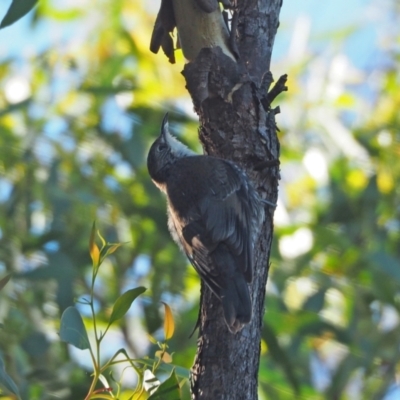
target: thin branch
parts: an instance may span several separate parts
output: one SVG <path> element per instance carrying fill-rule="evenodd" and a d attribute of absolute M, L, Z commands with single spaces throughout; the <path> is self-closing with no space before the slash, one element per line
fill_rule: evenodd
<path fill-rule="evenodd" d="M 287 78 L 288 78 L 287 74 L 283 74 L 278 80 L 273 87 L 261 100 L 263 107 L 265 111 L 269 110 L 270 107 L 275 98 L 281 93 L 288 90 L 288 87 L 286 86 Z"/>

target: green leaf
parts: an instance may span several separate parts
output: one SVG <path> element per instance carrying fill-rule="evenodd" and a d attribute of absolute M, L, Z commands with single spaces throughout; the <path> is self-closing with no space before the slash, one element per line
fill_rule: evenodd
<path fill-rule="evenodd" d="M 331 383 L 329 387 L 326 391 L 326 398 L 328 399 L 339 398 L 343 398 L 341 396 L 353 373 L 356 369 L 364 367 L 369 368 L 365 361 L 362 357 L 356 356 L 350 353 L 344 358 L 337 368 L 332 378 Z"/>
<path fill-rule="evenodd" d="M 109 322 L 109 326 L 114 322 L 119 319 L 123 317 L 127 312 L 131 306 L 132 303 L 138 296 L 146 291 L 146 288 L 142 287 L 131 289 L 121 295 L 116 301 L 113 307 Z"/>
<path fill-rule="evenodd" d="M 60 335 L 61 340 L 65 342 L 69 343 L 78 348 L 82 350 L 90 348 L 90 345 L 87 333 L 81 316 L 75 307 L 68 307 L 64 312 L 61 318 Z"/>
<path fill-rule="evenodd" d="M 117 249 L 123 245 L 123 243 L 116 243 L 118 244 L 113 244 L 108 248 L 106 252 L 106 256 L 107 256 L 114 253 Z"/>
<path fill-rule="evenodd" d="M 262 337 L 268 345 L 268 350 L 271 356 L 282 368 L 285 374 L 295 393 L 299 395 L 300 389 L 300 385 L 294 370 L 294 366 L 290 360 L 286 352 L 280 345 L 275 333 L 272 329 L 268 324 L 264 324 L 262 331 Z"/>
<path fill-rule="evenodd" d="M 109 243 L 105 245 L 108 247 L 104 247 L 102 252 L 101 259 L 102 260 L 112 254 L 120 247 L 129 242 L 125 242 L 127 243 L 119 243 L 111 244 Z"/>
<path fill-rule="evenodd" d="M 315 319 L 315 320 L 301 324 L 298 329 L 296 336 L 293 337 L 292 343 L 290 347 L 290 351 L 294 353 L 299 349 L 303 342 L 305 337 L 310 336 L 314 336 L 323 335 L 327 332 L 334 334 L 335 339 L 341 343 L 348 345 L 347 344 L 351 343 L 350 335 L 347 329 L 342 328 L 328 322 Z"/>
<path fill-rule="evenodd" d="M 0 386 L 4 388 L 9 392 L 15 394 L 18 398 L 19 399 L 20 397 L 18 388 L 15 383 L 7 373 L 5 370 L 3 359 L 0 356 Z"/>
<path fill-rule="evenodd" d="M 181 392 L 178 380 L 174 370 L 173 370 L 169 378 L 160 385 L 156 391 L 147 399 L 152 400 L 158 399 L 161 400 L 181 400 Z"/>
<path fill-rule="evenodd" d="M 147 337 L 151 343 L 156 344 L 157 344 L 157 340 L 152 336 L 148 333 L 147 332 Z"/>
<path fill-rule="evenodd" d="M 307 299 L 304 303 L 302 308 L 305 310 L 310 311 L 317 313 L 320 312 L 324 305 L 326 289 L 321 289 L 307 298 Z"/>
<path fill-rule="evenodd" d="M 107 86 L 108 85 L 100 86 L 91 86 L 87 85 L 81 87 L 80 90 L 84 92 L 89 93 L 100 96 L 102 95 L 106 96 L 123 92 L 131 91 L 135 88 L 133 86 L 129 85 Z"/>
<path fill-rule="evenodd" d="M 41 280 L 53 279 L 57 279 L 59 274 L 60 274 L 60 269 L 58 266 L 50 265 L 48 266 L 38 267 L 38 268 L 21 273 L 14 274 L 14 278 L 18 279 L 21 278 L 30 280 L 34 281 Z"/>
<path fill-rule="evenodd" d="M 190 378 L 190 371 L 186 368 L 182 367 L 172 364 L 167 364 L 163 362 L 162 362 L 157 369 L 158 371 L 168 373 L 175 371 L 176 375 L 181 378 L 188 379 Z M 155 360 L 150 358 L 146 359 L 142 358 L 139 362 L 152 368 L 157 361 Z"/>
<path fill-rule="evenodd" d="M 11 278 L 11 274 L 7 274 L 7 275 L 0 279 L 0 290 L 2 290 L 7 283 L 8 283 Z"/>
<path fill-rule="evenodd" d="M 0 109 L 0 117 L 11 113 L 17 111 L 21 109 L 25 109 L 31 103 L 31 99 L 27 99 L 20 102 L 13 104 L 8 105 L 6 108 L 2 109 Z"/>
<path fill-rule="evenodd" d="M 21 346 L 30 357 L 36 358 L 43 357 L 50 347 L 50 343 L 45 334 L 41 332 L 37 331 L 33 331 L 21 342 Z"/>
<path fill-rule="evenodd" d="M 374 264 L 374 269 L 385 274 L 390 278 L 400 283 L 400 264 L 399 260 L 395 257 L 382 251 L 378 251 L 371 254 L 370 258 Z"/>
<path fill-rule="evenodd" d="M 36 4 L 39 0 L 13 0 L 7 12 L 0 25 L 0 29 L 8 26 L 12 24 L 27 14 Z"/>
<path fill-rule="evenodd" d="M 102 243 L 102 247 L 103 249 L 106 245 L 106 242 L 102 235 L 101 234 L 99 230 L 97 230 L 97 234 L 100 239 Z"/>
<path fill-rule="evenodd" d="M 89 240 L 89 250 L 90 254 L 93 264 L 94 268 L 99 266 L 100 256 L 100 251 L 98 247 L 95 242 L 95 237 L 96 229 L 95 222 L 93 222 L 92 228 Z"/>

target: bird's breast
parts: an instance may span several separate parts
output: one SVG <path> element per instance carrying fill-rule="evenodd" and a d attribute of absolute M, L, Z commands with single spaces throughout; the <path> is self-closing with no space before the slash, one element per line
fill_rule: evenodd
<path fill-rule="evenodd" d="M 185 226 L 185 222 L 174 209 L 170 203 L 168 205 L 168 227 L 170 232 L 173 239 L 178 245 L 183 252 L 184 252 L 190 257 L 192 253 L 192 249 L 190 245 L 185 241 L 182 233 Z"/>

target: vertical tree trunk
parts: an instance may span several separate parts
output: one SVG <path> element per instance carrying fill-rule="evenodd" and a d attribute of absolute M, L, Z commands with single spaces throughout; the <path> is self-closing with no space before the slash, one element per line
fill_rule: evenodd
<path fill-rule="evenodd" d="M 160 46 L 171 62 L 175 61 L 171 33 L 177 25 L 179 39 L 184 55 L 190 62 L 184 66 L 183 75 L 201 124 L 199 135 L 206 153 L 212 155 L 232 160 L 245 169 L 262 197 L 276 203 L 279 175 L 279 144 L 276 133 L 275 114 L 279 111 L 270 109 L 271 101 L 285 88 L 286 76 L 282 76 L 272 90 L 268 92 L 273 78 L 269 70 L 274 39 L 279 25 L 278 21 L 282 0 L 218 0 L 228 6 L 235 4 L 231 26 L 231 36 L 224 24 L 217 0 L 163 0 L 156 20 L 150 47 L 151 51 L 158 52 Z M 259 239 L 255 246 L 255 268 L 251 292 L 253 304 L 253 317 L 251 323 L 235 335 L 229 332 L 224 320 L 220 303 L 207 287 L 203 288 L 198 346 L 195 362 L 192 368 L 192 398 L 210 400 L 252 400 L 257 399 L 261 328 L 264 311 L 265 288 L 268 275 L 269 259 L 273 230 L 273 209 L 266 207 L 266 216 Z"/>
<path fill-rule="evenodd" d="M 206 153 L 235 161 L 246 170 L 263 198 L 276 202 L 279 174 L 279 144 L 276 133 L 275 111 L 270 108 L 270 103 L 279 92 L 284 90 L 285 76 L 281 79 L 273 92 L 267 95 L 272 79 L 269 69 L 274 39 L 279 24 L 278 20 L 282 0 L 238 0 L 236 40 L 239 57 L 237 64 L 218 48 L 202 49 L 197 58 L 186 65 L 183 73 L 201 123 L 199 135 Z M 231 334 L 225 325 L 220 304 L 208 288 L 204 287 L 197 352 L 192 371 L 191 391 L 193 399 L 234 400 L 257 399 L 261 330 L 264 308 L 265 288 L 268 275 L 270 250 L 273 232 L 273 209 L 266 207 L 266 216 L 255 252 L 256 266 L 251 290 L 253 305 L 253 317 L 251 323 L 236 335 Z"/>

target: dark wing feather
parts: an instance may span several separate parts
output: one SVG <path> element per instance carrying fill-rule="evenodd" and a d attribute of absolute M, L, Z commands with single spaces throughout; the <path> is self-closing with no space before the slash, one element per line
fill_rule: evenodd
<path fill-rule="evenodd" d="M 198 273 L 216 295 L 220 298 L 220 290 L 221 286 L 218 279 L 219 275 L 219 271 L 215 269 L 215 266 L 210 257 L 210 253 L 215 249 L 212 244 L 208 243 L 208 246 L 205 245 L 206 240 L 204 240 L 207 234 L 202 223 L 198 218 L 183 227 L 182 234 L 184 241 L 184 250 L 186 254 Z"/>
<path fill-rule="evenodd" d="M 200 203 L 200 216 L 205 225 L 205 230 L 213 243 L 220 242 L 224 242 L 230 251 L 237 257 L 240 269 L 249 283 L 252 279 L 253 255 L 252 247 L 254 224 L 257 217 L 257 211 L 258 207 L 256 195 L 253 188 L 248 185 L 247 180 L 240 169 L 231 163 L 218 160 L 213 169 L 213 174 L 208 181 L 210 193 L 211 195 L 204 197 Z"/>
<path fill-rule="evenodd" d="M 254 224 L 258 223 L 257 218 L 257 210 L 259 210 L 258 197 L 254 190 L 248 183 L 247 179 L 242 171 L 232 163 L 211 157 L 207 157 L 207 164 L 208 168 L 204 168 L 204 164 L 194 164 L 201 159 L 194 158 L 191 165 L 182 164 L 180 171 L 186 168 L 198 169 L 201 178 L 196 182 L 203 187 L 197 192 L 195 180 L 197 179 L 192 175 L 193 182 L 180 182 L 174 181 L 175 186 L 174 193 L 178 192 L 179 188 L 186 187 L 187 203 L 190 203 L 179 223 L 184 241 L 182 247 L 201 276 L 219 297 L 217 288 L 223 284 L 219 280 L 223 281 L 228 276 L 240 271 L 246 281 L 252 282 L 253 256 Z M 216 251 L 218 247 L 218 254 L 222 253 L 229 254 L 233 261 L 232 272 L 227 266 L 217 265 L 214 259 L 218 258 Z M 178 180 L 178 172 L 174 177 Z M 223 260 L 222 255 L 218 259 Z M 197 194 L 192 196 L 192 192 Z"/>
<path fill-rule="evenodd" d="M 232 332 L 236 332 L 251 319 L 252 307 L 247 282 L 251 282 L 253 266 L 253 243 L 257 226 L 262 216 L 263 209 L 257 194 L 242 171 L 232 163 L 211 157 L 199 156 L 188 157 L 176 163 L 167 184 L 167 191 L 170 202 L 170 224 L 171 232 L 175 231 L 175 239 L 180 245 L 203 280 L 221 301 L 227 325 Z M 191 174 L 186 173 L 190 170 Z"/>

